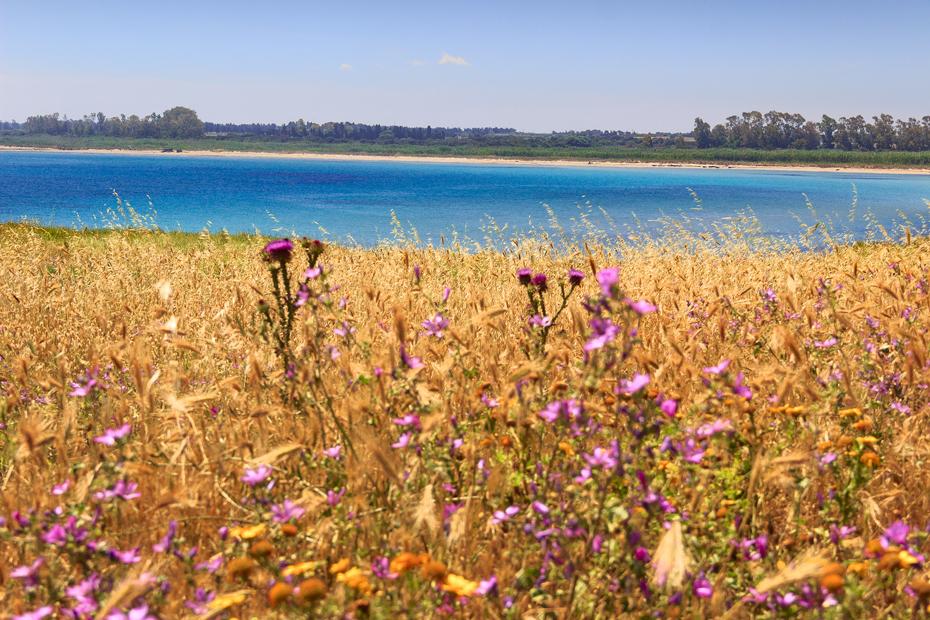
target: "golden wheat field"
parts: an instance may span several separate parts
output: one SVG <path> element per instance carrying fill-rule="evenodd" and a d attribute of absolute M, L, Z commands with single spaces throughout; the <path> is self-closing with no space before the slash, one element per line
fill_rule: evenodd
<path fill-rule="evenodd" d="M 925 614 L 930 595 L 927 402 L 930 243 L 923 239 L 837 246 L 823 252 L 644 245 L 621 253 L 605 244 L 557 254 L 545 243 L 519 243 L 502 252 L 387 247 L 360 249 L 241 236 L 179 235 L 148 231 L 74 232 L 8 224 L 0 229 L 1 608 L 5 618 L 333 618 L 900 617 Z"/>

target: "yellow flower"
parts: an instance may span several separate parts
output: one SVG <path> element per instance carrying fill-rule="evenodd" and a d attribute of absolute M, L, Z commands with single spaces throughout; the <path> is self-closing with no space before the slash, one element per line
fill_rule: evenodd
<path fill-rule="evenodd" d="M 329 570 L 330 574 L 338 574 L 346 572 L 350 568 L 351 564 L 350 560 L 347 558 L 343 558 L 331 566 Z"/>
<path fill-rule="evenodd" d="M 234 538 L 241 540 L 247 540 L 259 537 L 265 534 L 267 527 L 265 524 L 257 524 L 259 525 L 250 526 L 234 527 L 229 530 L 229 534 Z"/>
<path fill-rule="evenodd" d="M 856 441 L 861 445 L 866 445 L 873 446 L 877 444 L 879 440 L 873 436 L 865 436 L 863 437 L 859 437 Z"/>
<path fill-rule="evenodd" d="M 899 566 L 903 568 L 909 567 L 916 564 L 920 561 L 906 550 L 901 550 L 898 554 L 898 558 Z"/>
<path fill-rule="evenodd" d="M 450 573 L 447 574 L 444 582 L 441 587 L 443 591 L 453 593 L 461 597 L 468 597 L 472 595 L 478 587 L 478 583 L 467 579 L 461 576 Z"/>
<path fill-rule="evenodd" d="M 207 608 L 214 612 L 221 611 L 243 603 L 246 599 L 251 590 L 239 590 L 232 592 L 218 595 L 211 601 L 206 604 Z"/>
<path fill-rule="evenodd" d="M 282 577 L 299 576 L 304 575 L 314 570 L 319 563 L 316 561 L 306 561 L 286 566 L 281 572 Z"/>
<path fill-rule="evenodd" d="M 354 567 L 337 575 L 337 581 L 342 583 L 367 595 L 371 593 L 372 588 L 367 578 L 358 567 Z"/>
<path fill-rule="evenodd" d="M 862 414 L 862 410 L 857 407 L 850 408 L 840 409 L 838 412 L 841 417 L 857 417 Z"/>

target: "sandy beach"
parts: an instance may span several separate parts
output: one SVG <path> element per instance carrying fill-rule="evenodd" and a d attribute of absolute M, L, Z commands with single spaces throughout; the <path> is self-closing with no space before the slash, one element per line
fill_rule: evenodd
<path fill-rule="evenodd" d="M 865 174 L 930 175 L 930 168 L 877 168 L 858 166 L 829 166 L 786 164 L 710 163 L 680 162 L 591 161 L 558 159 L 552 160 L 431 156 L 348 154 L 305 153 L 279 153 L 244 151 L 193 150 L 180 152 L 163 152 L 159 150 L 99 149 L 64 149 L 32 147 L 0 146 L 0 151 L 23 151 L 131 155 L 171 157 L 227 157 L 348 161 L 384 161 L 453 164 L 471 164 L 542 167 L 654 168 L 722 169 L 739 170 L 809 172 L 836 172 Z"/>

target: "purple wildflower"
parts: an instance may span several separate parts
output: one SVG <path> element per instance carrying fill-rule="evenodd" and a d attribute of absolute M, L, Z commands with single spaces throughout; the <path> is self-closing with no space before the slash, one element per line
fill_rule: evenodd
<path fill-rule="evenodd" d="M 431 319 L 424 320 L 421 324 L 428 334 L 437 338 L 442 338 L 444 334 L 444 330 L 448 327 L 449 323 L 447 319 L 440 313 L 436 313 L 434 317 Z"/>
<path fill-rule="evenodd" d="M 411 356 L 407 353 L 404 345 L 400 345 L 400 355 L 402 363 L 410 369 L 415 370 L 423 367 L 424 365 L 420 357 Z"/>
<path fill-rule="evenodd" d="M 269 242 L 263 249 L 266 260 L 275 261 L 282 263 L 286 263 L 290 261 L 292 254 L 293 244 L 289 239 L 285 238 Z"/>
<path fill-rule="evenodd" d="M 606 297 L 612 297 L 615 289 L 619 281 L 619 268 L 607 268 L 599 271 L 597 275 L 598 282 L 601 288 L 602 294 Z"/>
<path fill-rule="evenodd" d="M 655 312 L 657 310 L 656 306 L 644 300 L 635 301 L 631 299 L 626 299 L 625 302 L 631 309 L 639 315 L 643 315 Z"/>
<path fill-rule="evenodd" d="M 43 557 L 38 557 L 30 566 L 20 566 L 13 569 L 10 573 L 10 577 L 22 581 L 23 585 L 28 589 L 35 588 L 39 582 L 39 570 L 45 562 Z"/>
<path fill-rule="evenodd" d="M 271 475 L 272 471 L 271 467 L 261 463 L 259 466 L 253 469 L 244 469 L 244 475 L 239 479 L 249 486 L 254 487 L 267 479 Z"/>
<path fill-rule="evenodd" d="M 106 430 L 103 435 L 94 438 L 94 442 L 109 446 L 114 446 L 118 440 L 122 439 L 129 435 L 131 431 L 131 425 L 127 423 L 119 427 Z"/>
<path fill-rule="evenodd" d="M 495 511 L 491 519 L 491 524 L 498 525 L 508 521 L 519 513 L 520 509 L 518 506 L 510 506 L 503 510 Z"/>
<path fill-rule="evenodd" d="M 296 504 L 289 499 L 285 499 L 282 504 L 273 505 L 271 508 L 273 516 L 273 520 L 277 523 L 281 524 L 300 519 L 306 512 L 304 508 Z"/>
<path fill-rule="evenodd" d="M 583 272 L 577 269 L 571 268 L 568 272 L 568 279 L 571 286 L 578 286 L 583 280 L 585 276 Z"/>
<path fill-rule="evenodd" d="M 719 362 L 716 366 L 704 367 L 703 372 L 710 375 L 719 375 L 723 374 L 731 363 L 729 359 L 724 359 Z"/>
<path fill-rule="evenodd" d="M 530 284 L 532 281 L 532 270 L 528 268 L 521 268 L 517 270 L 517 278 L 520 284 L 525 286 Z"/>
<path fill-rule="evenodd" d="M 650 378 L 648 374 L 637 373 L 629 380 L 621 380 L 619 387 L 620 393 L 627 395 L 632 395 L 637 393 L 650 383 Z"/>

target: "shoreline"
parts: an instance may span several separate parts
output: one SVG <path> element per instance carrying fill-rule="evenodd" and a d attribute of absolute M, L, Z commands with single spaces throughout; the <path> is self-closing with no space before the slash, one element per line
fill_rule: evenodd
<path fill-rule="evenodd" d="M 748 170 L 778 172 L 834 172 L 859 174 L 930 175 L 930 168 L 877 168 L 861 166 L 784 164 L 770 163 L 757 164 L 749 163 L 737 163 L 659 162 L 551 159 L 486 158 L 474 157 L 394 155 L 346 154 L 334 153 L 234 151 L 195 150 L 179 152 L 164 152 L 153 149 L 103 149 L 99 148 L 73 149 L 46 147 L 0 145 L 0 152 L 45 152 L 132 155 L 174 157 L 218 157 L 345 161 L 370 161 L 420 163 L 491 165 L 542 167 L 610 168 L 625 169 L 668 168 L 720 170 Z"/>

